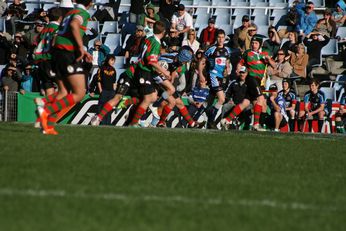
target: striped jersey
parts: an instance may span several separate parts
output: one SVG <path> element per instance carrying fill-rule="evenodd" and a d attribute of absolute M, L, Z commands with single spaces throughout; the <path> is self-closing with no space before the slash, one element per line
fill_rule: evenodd
<path fill-rule="evenodd" d="M 265 75 L 267 60 L 266 62 L 265 57 L 270 54 L 269 53 L 268 51 L 264 49 L 260 49 L 258 53 L 249 49 L 245 51 L 242 58 L 239 62 L 241 66 L 246 66 L 248 70 L 248 75 L 254 77 L 258 77 L 256 78 L 262 79 Z"/>
<path fill-rule="evenodd" d="M 154 72 L 154 68 L 150 65 L 153 63 L 157 63 L 158 61 L 159 56 L 161 47 L 161 43 L 159 39 L 154 35 L 145 39 L 141 49 L 138 65 L 138 67 L 142 70 L 149 72 Z"/>
<path fill-rule="evenodd" d="M 73 19 L 78 19 L 80 23 L 80 33 L 81 37 L 83 37 L 85 33 L 90 16 L 84 5 L 78 4 L 76 8 L 71 10 L 66 14 L 60 27 L 58 32 L 58 36 L 56 37 L 55 46 L 56 48 L 73 52 L 74 51 L 78 49 L 78 46 L 72 33 L 71 29 L 70 24 Z"/>
<path fill-rule="evenodd" d="M 178 54 L 177 52 L 172 52 L 174 53 L 168 53 L 162 54 L 159 58 L 159 60 L 163 60 L 167 62 L 168 64 L 168 71 L 172 73 L 172 72 L 176 71 L 180 77 L 182 75 L 187 71 L 187 66 L 186 64 L 182 64 L 176 61 L 175 61 Z"/>
<path fill-rule="evenodd" d="M 278 92 L 278 95 L 283 97 L 285 100 L 286 104 L 286 108 L 290 107 L 293 105 L 291 104 L 296 104 L 297 100 L 296 95 L 293 91 L 289 91 L 288 93 L 285 93 L 284 90 L 282 90 Z"/>
<path fill-rule="evenodd" d="M 209 66 L 209 71 L 210 77 L 214 77 L 223 78 L 224 76 L 224 72 L 226 68 L 227 61 L 230 59 L 231 52 L 230 48 L 226 47 L 224 47 L 220 48 L 215 45 L 209 48 L 205 51 L 204 56 L 207 58 Z"/>
<path fill-rule="evenodd" d="M 35 63 L 38 63 L 44 61 L 51 60 L 52 57 L 51 52 L 52 42 L 55 35 L 58 30 L 59 26 L 58 22 L 52 21 L 54 22 L 49 23 L 40 33 L 37 37 L 37 42 L 36 40 L 37 45 L 35 49 L 34 50 L 34 56 L 33 56 Z"/>

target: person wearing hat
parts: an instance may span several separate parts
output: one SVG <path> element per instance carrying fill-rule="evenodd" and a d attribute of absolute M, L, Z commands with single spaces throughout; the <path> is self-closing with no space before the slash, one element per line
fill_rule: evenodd
<path fill-rule="evenodd" d="M 1 79 L 0 86 L 2 86 L 2 89 L 6 91 L 13 92 L 17 92 L 18 90 L 18 83 L 20 78 L 19 73 L 19 72 L 15 66 L 11 65 L 9 65 L 5 70 L 4 74 Z"/>
<path fill-rule="evenodd" d="M 282 80 L 282 90 L 278 92 L 278 95 L 283 97 L 285 101 L 286 105 L 286 114 L 288 115 L 289 119 L 289 124 L 290 130 L 292 133 L 295 129 L 295 127 L 296 109 L 297 100 L 296 93 L 291 89 L 291 85 L 289 79 L 286 78 Z"/>
<path fill-rule="evenodd" d="M 215 26 L 215 19 L 213 18 L 209 18 L 208 21 L 208 26 L 201 31 L 199 41 L 202 46 L 202 49 L 205 50 L 215 43 L 216 39 L 217 29 Z"/>
<path fill-rule="evenodd" d="M 250 49 L 251 45 L 251 41 L 253 37 L 257 34 L 257 26 L 254 24 L 253 24 L 250 26 L 241 33 L 240 32 L 239 39 L 243 41 L 243 46 L 241 46 L 241 50 L 244 51 Z"/>
<path fill-rule="evenodd" d="M 259 36 L 255 35 L 251 41 L 251 48 L 245 51 L 240 61 L 237 66 L 237 71 L 239 74 L 241 66 L 246 66 L 248 71 L 248 76 L 246 79 L 246 83 L 248 87 L 248 93 L 249 100 L 253 102 L 254 106 L 254 122 L 253 129 L 259 131 L 264 130 L 261 128 L 259 123 L 262 110 L 265 111 L 266 107 L 266 102 L 261 89 L 262 80 L 265 78 L 266 70 L 266 66 L 269 64 L 275 67 L 275 63 L 269 55 L 268 51 L 262 48 L 263 38 Z"/>
<path fill-rule="evenodd" d="M 187 12 L 186 13 L 185 7 L 183 4 L 179 4 L 177 10 L 177 12 L 172 16 L 171 23 L 171 29 L 175 31 L 176 35 L 178 35 L 180 40 L 180 42 L 182 42 L 184 37 L 186 37 L 188 31 L 193 28 L 193 19 L 191 15 Z"/>
<path fill-rule="evenodd" d="M 104 60 L 105 60 L 107 55 L 110 54 L 110 49 L 107 45 L 103 44 L 102 44 L 101 40 L 97 39 L 94 42 L 94 47 L 90 47 L 92 48 L 88 49 L 88 53 L 92 55 L 93 59 L 92 63 L 94 67 L 101 67 L 103 64 Z"/>
<path fill-rule="evenodd" d="M 336 3 L 336 8 L 334 12 L 332 14 L 332 19 L 336 22 L 336 26 L 338 27 L 343 26 L 346 19 L 346 14 L 345 9 L 346 11 L 346 5 L 344 1 L 342 0 L 341 0 Z"/>
<path fill-rule="evenodd" d="M 335 37 L 337 28 L 336 27 L 336 23 L 333 19 L 331 15 L 332 14 L 330 9 L 326 9 L 324 12 L 323 17 L 322 19 L 319 19 L 315 28 L 316 29 L 322 34 L 324 34 L 331 38 L 333 38 Z"/>
<path fill-rule="evenodd" d="M 307 76 L 311 75 L 311 73 L 313 65 L 320 64 L 321 62 L 321 52 L 322 48 L 328 44 L 330 39 L 327 35 L 323 35 L 317 30 L 315 30 L 310 33 L 304 38 L 303 42 L 307 49 L 307 54 L 309 55 L 309 59 L 307 67 Z"/>
<path fill-rule="evenodd" d="M 149 24 L 147 23 L 152 23 L 152 24 L 159 20 L 161 20 L 160 19 L 159 15 L 155 13 L 155 9 L 153 3 L 152 5 L 151 3 L 146 6 L 146 12 L 142 14 L 139 16 L 139 20 L 138 25 L 143 25 L 141 26 L 145 27 Z"/>
<path fill-rule="evenodd" d="M 225 92 L 226 94 L 226 98 L 228 103 L 224 105 L 224 109 L 228 111 L 230 110 L 225 109 L 231 107 L 231 112 L 223 113 L 227 115 L 221 120 L 221 125 L 224 130 L 228 130 L 231 126 L 234 128 L 238 127 L 238 122 L 245 122 L 246 128 L 248 128 L 251 122 L 251 118 L 252 114 L 249 107 L 251 103 L 247 96 L 247 85 L 245 82 L 248 74 L 246 66 L 241 66 L 239 70 L 237 79 L 229 83 L 229 84 Z"/>
<path fill-rule="evenodd" d="M 276 132 L 280 132 L 280 128 L 284 127 L 287 123 L 288 121 L 288 117 L 286 111 L 286 105 L 285 100 L 282 96 L 278 94 L 278 89 L 276 84 L 272 84 L 271 86 L 270 84 L 269 91 L 268 106 L 271 112 L 270 117 L 269 115 L 266 119 L 266 124 L 268 127 Z"/>
<path fill-rule="evenodd" d="M 244 49 L 245 45 L 245 37 L 248 32 L 248 28 L 252 26 L 254 26 L 255 25 L 251 23 L 250 18 L 248 15 L 244 15 L 242 18 L 242 24 L 240 27 L 236 28 L 234 33 L 233 40 L 233 47 L 235 48 Z"/>

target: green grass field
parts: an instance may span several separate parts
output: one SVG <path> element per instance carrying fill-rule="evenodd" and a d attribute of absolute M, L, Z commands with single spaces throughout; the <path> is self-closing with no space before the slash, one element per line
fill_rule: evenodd
<path fill-rule="evenodd" d="M 346 230 L 346 137 L 315 135 L 209 131 L 178 129 L 139 129 L 104 127 L 58 126 L 59 136 L 44 136 L 30 124 L 0 123 L 0 231 L 47 230 L 52 231 L 123 230 L 127 231 L 200 230 L 256 230 L 275 231 L 282 230 L 327 231 Z"/>

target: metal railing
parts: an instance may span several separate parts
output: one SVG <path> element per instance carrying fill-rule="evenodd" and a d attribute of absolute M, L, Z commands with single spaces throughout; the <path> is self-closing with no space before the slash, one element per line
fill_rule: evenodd
<path fill-rule="evenodd" d="M 2 91 L 1 93 L 0 91 L 1 96 L 0 99 L 0 121 L 6 121 L 4 122 L 11 121 L 17 121 L 17 92 Z"/>

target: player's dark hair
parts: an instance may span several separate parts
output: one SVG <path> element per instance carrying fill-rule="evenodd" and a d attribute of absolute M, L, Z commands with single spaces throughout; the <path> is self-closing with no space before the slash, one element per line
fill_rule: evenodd
<path fill-rule="evenodd" d="M 162 34 L 160 33 L 165 32 L 166 28 L 165 23 L 161 21 L 157 21 L 154 23 L 153 32 L 155 34 Z"/>
<path fill-rule="evenodd" d="M 317 86 L 321 85 L 320 84 L 318 80 L 317 79 L 313 79 L 311 80 L 309 85 L 313 84 L 313 83 Z"/>
<path fill-rule="evenodd" d="M 55 7 L 54 8 L 50 8 L 48 11 L 48 16 L 50 21 L 56 21 L 60 18 L 58 17 L 62 17 L 63 15 L 61 8 Z"/>
<path fill-rule="evenodd" d="M 81 4 L 85 6 L 87 6 L 93 1 L 91 0 L 76 0 L 77 5 L 78 4 Z"/>
<path fill-rule="evenodd" d="M 218 36 L 220 34 L 226 35 L 224 30 L 222 29 L 218 29 L 217 32 L 216 36 Z"/>

